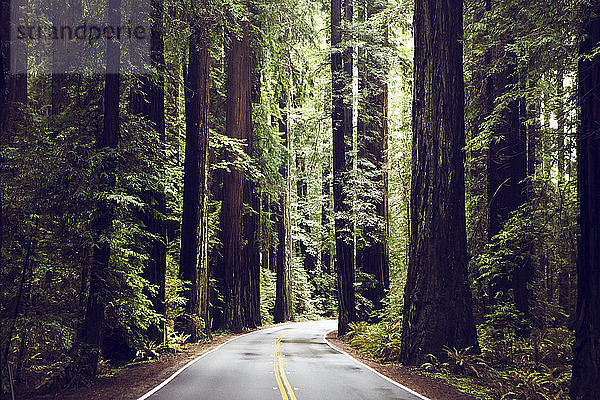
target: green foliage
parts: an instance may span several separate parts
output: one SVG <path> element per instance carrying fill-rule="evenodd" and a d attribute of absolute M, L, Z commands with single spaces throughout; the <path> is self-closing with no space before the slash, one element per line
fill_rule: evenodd
<path fill-rule="evenodd" d="M 275 273 L 265 268 L 261 268 L 261 273 L 260 290 L 261 298 L 260 305 L 261 309 L 260 311 L 263 324 L 269 324 L 273 323 L 273 317 L 275 300 L 276 282 Z"/>
<path fill-rule="evenodd" d="M 515 361 L 515 355 L 518 349 L 522 348 L 524 344 L 523 336 L 517 334 L 527 328 L 527 324 L 522 315 L 515 307 L 513 303 L 502 303 L 497 306 L 493 307 L 491 313 L 486 316 L 484 323 L 479 326 L 478 333 L 481 348 L 484 355 L 496 363 L 511 364 Z"/>
<path fill-rule="evenodd" d="M 489 367 L 481 356 L 473 352 L 472 348 L 459 349 L 453 348 L 452 349 L 445 347 L 444 350 L 446 354 L 446 361 L 442 362 L 435 356 L 429 353 L 427 356 L 428 361 L 420 366 L 423 370 L 433 372 L 443 372 L 451 374 L 471 376 L 479 378 L 487 376 Z"/>
<path fill-rule="evenodd" d="M 503 375 L 503 384 L 499 384 L 500 388 L 509 388 L 511 390 L 502 395 L 501 399 L 518 400 L 537 400 L 566 399 L 570 380 L 570 373 L 555 369 L 553 370 L 543 365 L 536 370 L 529 369 L 519 370 L 513 370 Z"/>
<path fill-rule="evenodd" d="M 350 324 L 350 330 L 347 336 L 349 344 L 358 349 L 361 354 L 384 362 L 388 362 L 397 360 L 400 354 L 401 334 L 401 322 L 399 321 L 395 324 L 379 323 L 370 325 L 366 322 L 362 321 Z"/>

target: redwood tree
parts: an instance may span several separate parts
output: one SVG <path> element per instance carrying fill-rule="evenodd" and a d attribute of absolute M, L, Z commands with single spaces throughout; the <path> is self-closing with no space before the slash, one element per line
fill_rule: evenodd
<path fill-rule="evenodd" d="M 223 197 L 221 213 L 221 225 L 223 244 L 223 265 L 225 274 L 225 323 L 226 327 L 235 331 L 239 331 L 254 325 L 249 316 L 249 308 L 247 292 L 249 283 L 249 268 L 243 253 L 242 244 L 242 220 L 244 181 L 244 170 L 238 166 L 231 166 L 229 171 L 223 174 Z M 227 89 L 226 108 L 226 135 L 234 139 L 248 139 L 251 128 L 251 64 L 250 29 L 248 21 L 241 21 L 239 35 L 235 32 L 230 33 L 230 41 L 226 56 L 226 85 Z M 230 161 L 234 162 L 238 155 L 232 154 Z"/>
<path fill-rule="evenodd" d="M 402 342 L 400 359 L 406 365 L 419 365 L 426 361 L 426 354 L 443 355 L 443 346 L 462 348 L 476 345 L 476 333 L 473 320 L 471 294 L 468 283 L 465 214 L 464 157 L 463 148 L 465 143 L 464 122 L 464 97 L 462 55 L 462 0 L 439 1 L 416 0 L 414 13 L 415 43 L 413 118 L 412 167 L 409 258 L 408 273 L 404 296 Z"/>
<path fill-rule="evenodd" d="M 585 35 L 580 47 L 580 58 L 578 71 L 579 79 L 579 99 L 581 110 L 581 123 L 577 138 L 579 198 L 580 202 L 580 227 L 581 231 L 577 269 L 577 304 L 575 320 L 575 332 L 576 338 L 573 347 L 574 360 L 570 395 L 572 399 L 584 399 L 595 400 L 600 399 L 600 204 L 600 88 L 600 55 L 596 54 L 592 59 L 588 57 L 600 43 L 600 6 L 595 2 L 592 11 L 586 15 L 592 15 L 585 27 Z"/>
<path fill-rule="evenodd" d="M 200 326 L 196 326 L 196 317 L 202 318 L 206 332 L 210 332 L 210 325 L 208 301 L 207 243 L 207 171 L 208 159 L 210 71 L 209 40 L 207 21 L 201 19 L 193 24 L 189 44 L 189 65 L 186 78 L 186 140 L 184 170 L 184 182 L 180 269 L 180 277 L 184 280 L 192 282 L 186 296 L 186 312 L 191 319 L 186 322 L 186 329 L 196 340 Z"/>

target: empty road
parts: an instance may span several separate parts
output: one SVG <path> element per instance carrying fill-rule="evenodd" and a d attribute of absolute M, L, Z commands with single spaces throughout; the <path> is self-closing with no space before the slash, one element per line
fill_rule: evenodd
<path fill-rule="evenodd" d="M 330 347 L 323 338 L 326 332 L 337 328 L 337 321 L 319 321 L 279 325 L 238 337 L 199 359 L 162 387 L 140 398 L 154 400 L 198 400 L 202 399 L 219 400 L 325 400 L 388 399 L 417 400 L 422 398 L 392 383 L 360 364 Z"/>

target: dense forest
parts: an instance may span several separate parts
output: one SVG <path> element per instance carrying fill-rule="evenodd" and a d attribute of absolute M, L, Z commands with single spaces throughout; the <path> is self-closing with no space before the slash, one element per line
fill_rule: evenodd
<path fill-rule="evenodd" d="M 361 352 L 383 362 L 401 363 L 448 380 L 482 399 L 600 399 L 600 4 L 594 0 L 148 0 L 148 50 L 143 73 L 125 68 L 137 54 L 104 31 L 95 52 L 68 54 L 69 39 L 55 39 L 46 54 L 15 39 L 16 16 L 56 26 L 103 18 L 109 26 L 121 26 L 138 2 L 108 0 L 2 0 L 0 115 L 0 397 L 15 383 L 42 392 L 84 384 L 111 367 L 176 351 L 186 342 L 207 341 L 223 332 L 245 332 L 265 324 L 338 317 L 338 333 Z"/>

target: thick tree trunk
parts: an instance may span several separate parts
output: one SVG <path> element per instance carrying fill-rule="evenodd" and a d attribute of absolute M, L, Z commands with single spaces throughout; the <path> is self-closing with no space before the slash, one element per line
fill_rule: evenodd
<path fill-rule="evenodd" d="M 80 362 L 84 367 L 84 374 L 94 376 L 96 372 L 101 342 L 101 335 L 105 304 L 103 300 L 105 293 L 104 283 L 108 277 L 110 269 L 110 245 L 113 215 L 113 206 L 107 198 L 101 198 L 98 202 L 92 226 L 96 237 L 96 243 L 93 250 L 88 299 L 87 307 L 80 340 L 83 345 Z M 102 135 L 96 140 L 96 149 L 109 152 L 102 161 L 99 173 L 101 190 L 109 191 L 115 186 L 116 158 L 115 152 L 119 144 L 119 94 L 120 74 L 107 71 L 118 71 L 120 60 L 120 49 L 118 43 L 113 41 L 107 41 L 106 52 L 106 67 L 104 95 L 104 121 Z M 121 0 L 110 0 L 108 6 L 108 20 L 111 26 L 119 26 L 121 18 L 120 14 Z"/>
<path fill-rule="evenodd" d="M 465 212 L 464 159 L 464 96 L 462 58 L 462 0 L 453 0 L 441 3 L 428 0 L 417 0 L 414 15 L 415 39 L 415 86 L 413 108 L 413 138 L 411 198 L 411 229 L 408 273 L 404 296 L 404 316 L 400 362 L 408 365 L 420 365 L 425 361 L 427 353 L 443 357 L 443 347 L 458 348 L 477 346 L 476 332 L 473 320 L 471 294 L 468 283 Z"/>
<path fill-rule="evenodd" d="M 352 169 L 352 104 L 351 98 L 352 66 L 352 50 L 349 46 L 341 49 L 342 41 L 341 19 L 342 15 L 342 0 L 331 0 L 331 45 L 334 50 L 331 55 L 332 87 L 333 166 L 333 186 L 336 250 L 334 263 L 337 275 L 338 303 L 338 335 L 344 335 L 348 331 L 350 323 L 354 322 L 356 318 L 354 281 L 355 276 L 354 263 L 353 223 L 351 215 L 352 209 L 349 185 L 350 176 Z M 351 0 L 343 0 L 344 17 L 346 22 L 352 22 L 352 7 Z"/>
<path fill-rule="evenodd" d="M 190 318 L 185 329 L 191 334 L 194 340 L 198 339 L 200 326 L 196 326 L 196 316 L 203 320 L 205 333 L 209 334 L 211 326 L 209 316 L 207 254 L 207 175 L 208 157 L 210 78 L 209 37 L 206 21 L 198 21 L 192 28 L 189 45 L 189 65 L 186 78 L 186 140 L 184 170 L 184 184 L 180 268 L 180 278 L 191 282 L 190 289 L 186 296 L 186 312 Z"/>
<path fill-rule="evenodd" d="M 600 400 L 600 203 L 600 132 L 598 128 L 600 123 L 600 56 L 596 54 L 592 59 L 580 58 L 578 71 L 579 79 L 579 99 L 581 110 L 581 123 L 577 138 L 578 170 L 578 180 L 580 207 L 580 221 L 581 232 L 577 268 L 578 280 L 577 307 L 575 319 L 575 342 L 573 346 L 574 361 L 570 395 L 572 399 Z M 585 27 L 585 35 L 580 47 L 580 56 L 589 55 L 600 43 L 600 6 L 594 2 L 591 12 L 584 15 L 593 15 Z"/>
<path fill-rule="evenodd" d="M 246 245 L 244 249 L 245 255 L 245 262 L 248 270 L 244 277 L 248 281 L 244 286 L 245 290 L 244 301 L 247 315 L 248 327 L 253 328 L 261 325 L 260 307 L 260 253 L 258 237 L 259 222 L 258 218 L 259 208 L 259 199 L 255 183 L 247 177 L 244 181 L 244 200 L 249 209 L 243 214 L 243 226 Z M 248 108 L 248 122 L 249 128 L 247 132 L 247 143 L 246 152 L 252 160 L 255 153 L 256 142 L 252 118 L 252 104 L 259 104 L 261 100 L 260 73 L 257 66 L 256 54 L 252 54 L 252 60 L 251 83 L 251 101 L 247 102 Z"/>
<path fill-rule="evenodd" d="M 223 248 L 226 289 L 225 298 L 225 322 L 227 327 L 232 330 L 238 332 L 253 325 L 249 318 L 246 300 L 244 293 L 248 290 L 250 269 L 246 262 L 242 249 L 242 217 L 244 182 L 244 171 L 232 167 L 230 171 L 225 173 L 223 180 L 223 198 L 221 214 L 221 225 L 223 237 Z M 251 107 L 251 56 L 249 22 L 242 22 L 242 33 L 240 38 L 235 34 L 230 34 L 230 46 L 227 52 L 227 87 L 226 116 L 226 133 L 230 138 L 241 139 L 248 139 L 251 129 L 251 116 L 249 111 Z"/>

